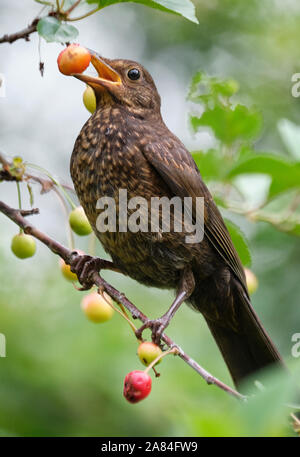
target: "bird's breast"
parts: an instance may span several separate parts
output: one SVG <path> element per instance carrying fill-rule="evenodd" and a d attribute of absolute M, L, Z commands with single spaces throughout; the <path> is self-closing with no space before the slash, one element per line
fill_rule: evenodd
<path fill-rule="evenodd" d="M 143 148 L 153 140 L 153 134 L 140 122 L 133 122 L 121 116 L 116 112 L 96 113 L 86 123 L 76 141 L 71 160 L 71 174 L 77 195 L 98 238 L 117 264 L 128 274 L 141 282 L 148 284 L 171 287 L 178 281 L 178 271 L 183 268 L 185 263 L 191 260 L 191 254 L 186 250 L 179 233 L 175 237 L 170 233 L 132 232 L 128 229 L 125 233 L 119 230 L 119 219 L 120 191 L 126 192 L 126 205 L 134 197 L 143 198 L 147 203 L 154 197 L 173 197 L 167 186 L 143 155 Z M 116 214 L 116 230 L 99 231 L 97 220 L 106 207 L 98 202 L 107 197 L 114 199 Z M 150 224 L 151 205 L 146 208 L 145 216 Z M 128 218 L 134 210 L 127 207 Z"/>

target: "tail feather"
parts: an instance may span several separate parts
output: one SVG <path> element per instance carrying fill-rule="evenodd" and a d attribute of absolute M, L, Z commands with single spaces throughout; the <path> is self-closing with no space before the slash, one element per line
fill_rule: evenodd
<path fill-rule="evenodd" d="M 221 352 L 230 372 L 235 384 L 238 385 L 248 376 L 272 364 L 277 363 L 284 365 L 281 357 L 274 344 L 263 327 L 248 298 L 245 294 L 240 293 L 235 295 L 235 302 L 240 301 L 235 304 L 238 311 L 238 319 L 239 327 L 237 332 L 230 327 L 222 325 L 222 323 L 205 317 L 207 324 Z"/>

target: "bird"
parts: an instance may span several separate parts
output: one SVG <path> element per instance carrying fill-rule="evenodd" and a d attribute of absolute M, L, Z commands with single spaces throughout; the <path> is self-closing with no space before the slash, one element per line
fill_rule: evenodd
<path fill-rule="evenodd" d="M 70 172 L 78 198 L 97 237 L 112 260 L 113 268 L 145 285 L 175 291 L 175 300 L 160 318 L 147 321 L 136 333 L 141 338 L 144 329 L 151 328 L 153 342 L 159 343 L 161 335 L 183 302 L 202 314 L 228 368 L 235 385 L 239 386 L 249 376 L 270 365 L 283 365 L 283 360 L 252 306 L 247 288 L 244 270 L 221 214 L 212 197 L 191 154 L 179 139 L 166 127 L 161 114 L 161 99 L 151 74 L 140 64 L 132 60 L 106 58 L 90 49 L 92 63 L 98 76 L 79 73 L 72 75 L 92 88 L 96 97 L 96 110 L 83 126 L 75 142 L 70 163 Z M 116 230 L 99 230 L 97 219 L 104 209 L 97 208 L 96 202 L 103 198 L 112 198 L 118 209 L 120 202 L 120 190 L 125 190 L 129 199 L 141 197 L 148 202 L 153 198 L 188 198 L 192 199 L 191 216 L 194 222 L 196 215 L 196 198 L 202 198 L 204 211 L 203 217 L 204 229 L 201 241 L 188 243 L 185 230 L 175 232 L 174 227 L 176 219 L 175 211 L 171 215 L 170 231 L 157 230 L 124 231 L 119 229 L 119 216 Z M 140 219 L 150 214 L 139 213 Z"/>

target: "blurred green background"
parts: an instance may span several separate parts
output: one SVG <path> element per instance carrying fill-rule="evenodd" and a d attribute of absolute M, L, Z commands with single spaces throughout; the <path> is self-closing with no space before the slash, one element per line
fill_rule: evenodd
<path fill-rule="evenodd" d="M 162 377 L 153 381 L 153 390 L 148 400 L 131 406 L 122 396 L 123 379 L 127 372 L 142 367 L 136 355 L 137 343 L 127 324 L 117 314 L 109 323 L 97 325 L 87 321 L 80 308 L 82 294 L 62 277 L 56 257 L 40 244 L 33 259 L 20 261 L 10 252 L 10 241 L 18 228 L 0 214 L 0 332 L 6 336 L 7 357 L 0 360 L 0 436 L 200 436 L 291 435 L 287 409 L 280 404 L 289 389 L 288 384 L 273 384 L 277 403 L 264 392 L 247 407 L 212 386 L 207 386 L 201 378 L 179 359 L 167 357 L 159 367 Z M 162 98 L 162 111 L 167 124 L 191 150 L 207 150 L 215 145 L 214 137 L 206 130 L 193 134 L 188 125 L 188 113 L 195 108 L 185 99 L 192 76 L 199 69 L 222 78 L 234 78 L 240 84 L 239 101 L 253 105 L 263 114 L 263 129 L 256 143 L 257 149 L 288 157 L 289 151 L 278 130 L 278 122 L 284 118 L 300 125 L 300 100 L 291 96 L 291 74 L 299 72 L 300 6 L 297 0 L 279 1 L 197 0 L 198 26 L 182 18 L 131 4 L 114 5 L 77 24 L 81 43 L 111 58 L 120 57 L 138 60 L 148 68 L 154 77 Z M 0 71 L 6 78 L 6 98 L 0 98 L 0 149 L 8 156 L 20 155 L 26 160 L 46 168 L 65 181 L 69 181 L 69 161 L 75 139 L 88 114 L 81 101 L 83 88 L 81 83 L 58 73 L 55 62 L 62 45 L 41 43 L 41 55 L 46 67 L 43 80 L 38 71 L 38 36 L 33 34 L 30 42 L 18 41 L 12 45 L 0 44 Z M 300 331 L 299 295 L 300 247 L 299 238 L 280 232 L 267 223 L 252 223 L 243 219 L 238 221 L 248 238 L 253 261 L 251 267 L 259 279 L 259 287 L 253 298 L 253 304 L 268 331 L 293 371 L 299 370 L 299 360 L 291 357 L 291 336 Z M 185 306 L 178 311 L 167 332 L 187 353 L 224 382 L 232 384 L 226 367 L 201 317 Z M 105 277 L 128 297 L 150 317 L 159 317 L 170 304 L 173 294 L 145 287 L 114 273 L 105 273 Z M 65 216 L 53 192 L 42 196 L 35 185 L 35 205 L 41 208 L 41 215 L 31 219 L 34 224 L 63 243 L 67 243 Z M 24 28 L 40 10 L 39 6 L 31 0 L 22 2 L 3 0 L 1 4 L 0 35 Z M 0 183 L 0 199 L 17 207 L 17 191 L 14 183 Z M 258 181 L 249 180 L 247 193 L 255 197 L 258 191 Z M 76 246 L 87 250 L 87 241 L 77 238 Z M 24 207 L 30 205 L 25 188 L 23 194 Z M 97 254 L 104 256 L 101 247 L 97 245 Z"/>

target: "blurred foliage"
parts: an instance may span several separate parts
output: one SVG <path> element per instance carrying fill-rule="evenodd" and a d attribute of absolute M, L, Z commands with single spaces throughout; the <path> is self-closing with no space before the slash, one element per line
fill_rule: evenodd
<path fill-rule="evenodd" d="M 294 400 L 295 381 L 299 379 L 299 359 L 290 359 L 292 334 L 299 332 L 300 258 L 299 188 L 300 126 L 299 100 L 290 96 L 291 76 L 299 69 L 300 9 L 297 1 L 288 0 L 288 5 L 275 1 L 195 0 L 200 25 L 196 26 L 173 15 L 158 14 L 153 10 L 137 7 L 134 34 L 145 39 L 144 59 L 159 59 L 170 72 L 179 72 L 186 83 L 201 66 L 206 72 L 197 72 L 190 87 L 189 97 L 192 103 L 191 125 L 196 136 L 206 129 L 214 140 L 214 147 L 206 150 L 200 147 L 192 153 L 203 177 L 221 208 L 236 246 L 245 265 L 250 263 L 251 252 L 253 270 L 259 278 L 260 287 L 253 297 L 254 306 L 293 374 L 289 379 L 276 372 L 266 372 L 264 381 L 269 389 L 253 390 L 251 379 L 244 389 L 252 395 L 248 403 L 241 403 L 214 387 L 206 385 L 200 377 L 178 359 L 168 356 L 159 367 L 162 377 L 153 381 L 153 390 L 148 400 L 133 406 L 122 398 L 122 382 L 126 373 L 141 366 L 136 355 L 137 343 L 128 325 L 117 315 L 107 324 L 99 325 L 88 322 L 80 309 L 81 295 L 61 276 L 56 259 L 42 246 L 34 258 L 21 263 L 9 251 L 10 239 L 18 229 L 1 215 L 0 270 L 0 330 L 7 338 L 7 358 L 0 358 L 0 435 L 37 436 L 287 436 L 293 435 L 289 413 L 294 410 L 285 404 Z M 227 383 L 231 382 L 226 367 L 201 317 L 186 307 L 182 307 L 168 329 L 168 334 L 204 367 Z M 135 282 L 106 271 L 105 277 L 121 290 L 150 317 L 159 316 L 172 298 L 170 293 L 140 286 Z M 84 241 L 76 239 L 76 246 L 89 250 Z M 170 5 L 171 1 L 135 2 Z M 44 37 L 55 36 L 56 31 L 50 27 Z M 97 255 L 105 255 L 98 245 Z M 66 7 L 73 4 L 73 0 L 65 2 Z M 59 42 L 68 39 L 59 35 Z"/>
<path fill-rule="evenodd" d="M 193 78 L 188 98 L 193 102 L 202 106 L 201 114 L 191 115 L 190 120 L 194 131 L 207 127 L 217 140 L 216 149 L 205 152 L 194 152 L 194 158 L 206 182 L 215 182 L 217 186 L 215 190 L 217 202 L 223 207 L 249 218 L 253 221 L 258 220 L 270 222 L 278 229 L 293 235 L 300 235 L 300 161 L 296 158 L 286 157 L 285 152 L 278 156 L 255 150 L 254 141 L 263 127 L 261 113 L 252 107 L 248 107 L 232 101 L 232 96 L 238 92 L 239 85 L 233 80 L 221 80 L 198 72 Z M 259 197 L 259 203 L 258 207 L 252 207 L 247 197 L 243 196 L 238 180 L 242 175 L 266 175 L 269 183 L 268 189 L 264 188 Z M 242 234 L 238 229 L 233 227 L 231 222 L 230 231 L 244 265 L 250 265 L 249 253 L 245 239 L 241 242 Z M 294 127 L 293 131 L 289 131 L 290 142 L 296 131 Z"/>

